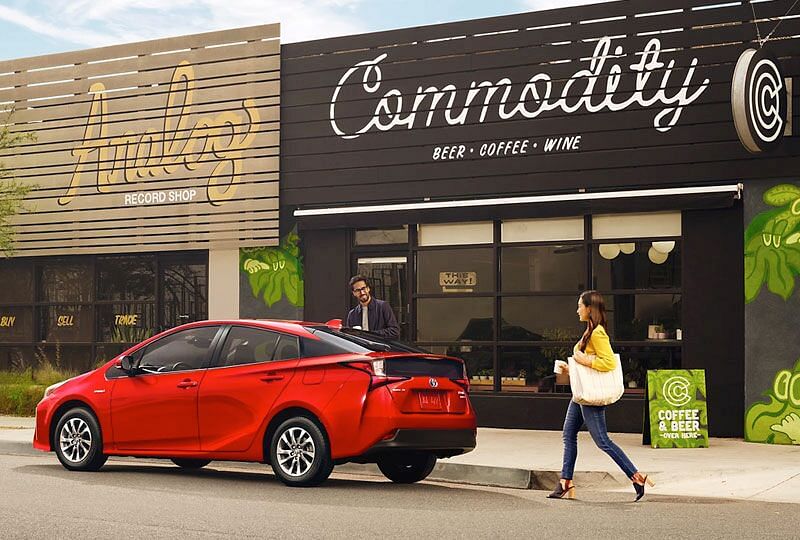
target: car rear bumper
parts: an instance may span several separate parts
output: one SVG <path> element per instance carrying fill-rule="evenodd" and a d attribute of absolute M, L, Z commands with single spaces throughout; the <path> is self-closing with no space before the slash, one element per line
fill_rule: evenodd
<path fill-rule="evenodd" d="M 476 429 L 398 429 L 391 438 L 382 440 L 375 444 L 362 457 L 367 457 L 382 454 L 404 451 L 427 451 L 435 453 L 440 457 L 448 457 L 462 454 L 472 451 L 476 445 Z"/>

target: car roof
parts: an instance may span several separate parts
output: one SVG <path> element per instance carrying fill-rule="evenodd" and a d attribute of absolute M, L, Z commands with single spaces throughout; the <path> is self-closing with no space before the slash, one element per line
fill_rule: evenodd
<path fill-rule="evenodd" d="M 314 338 L 313 334 L 306 328 L 312 326 L 319 326 L 321 323 L 309 323 L 300 321 L 263 319 L 210 319 L 185 324 L 171 329 L 173 331 L 178 329 L 212 325 L 232 325 L 256 327 L 288 333 L 302 337 L 307 337 Z"/>

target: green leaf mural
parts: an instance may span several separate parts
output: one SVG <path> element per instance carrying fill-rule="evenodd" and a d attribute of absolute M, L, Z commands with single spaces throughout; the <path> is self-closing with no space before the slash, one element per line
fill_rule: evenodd
<path fill-rule="evenodd" d="M 746 413 L 745 420 L 745 440 L 751 442 L 779 444 L 800 444 L 800 361 L 799 359 L 792 370 L 781 370 L 775 376 L 772 388 L 763 394 L 769 402 L 758 402 L 750 406 Z"/>
<path fill-rule="evenodd" d="M 294 306 L 300 308 L 304 306 L 304 292 L 303 265 L 299 247 L 299 237 L 294 229 L 282 239 L 279 247 L 240 248 L 240 269 L 248 274 L 250 284 L 254 296 L 262 298 L 268 307 L 271 307 L 285 296 L 288 302 Z"/>
<path fill-rule="evenodd" d="M 765 283 L 769 292 L 778 295 L 786 301 L 794 293 L 796 275 L 800 274 L 800 187 L 790 184 L 781 184 L 768 189 L 762 198 L 767 205 L 779 207 L 761 213 L 754 218 L 748 226 L 744 234 L 745 300 L 748 304 L 756 299 Z"/>

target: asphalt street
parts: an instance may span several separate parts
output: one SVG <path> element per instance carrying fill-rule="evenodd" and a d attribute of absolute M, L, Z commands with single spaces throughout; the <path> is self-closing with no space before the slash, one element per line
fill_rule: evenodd
<path fill-rule="evenodd" d="M 425 482 L 414 485 L 395 485 L 381 478 L 334 473 L 328 482 L 317 488 L 287 488 L 273 477 L 267 466 L 215 462 L 200 471 L 184 471 L 165 461 L 110 460 L 99 473 L 77 473 L 64 470 L 53 454 L 0 452 L 0 538 L 196 538 L 423 538 L 621 538 L 790 538 L 798 536 L 797 505 L 759 502 L 648 495 L 643 502 L 632 503 L 632 494 L 581 490 L 576 501 L 547 500 L 543 491 L 477 487 Z"/>

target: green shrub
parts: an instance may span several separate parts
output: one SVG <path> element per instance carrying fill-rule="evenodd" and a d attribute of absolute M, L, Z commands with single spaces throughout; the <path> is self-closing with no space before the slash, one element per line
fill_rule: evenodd
<path fill-rule="evenodd" d="M 36 406 L 43 396 L 46 386 L 34 384 L 0 384 L 0 414 L 19 416 L 34 416 L 35 412 Z"/>
<path fill-rule="evenodd" d="M 0 371 L 0 414 L 5 414 L 19 416 L 34 416 L 36 406 L 43 396 L 46 388 L 51 385 L 77 375 L 72 372 L 58 369 L 48 362 L 43 362 L 37 369 L 28 368 L 23 371 Z"/>

